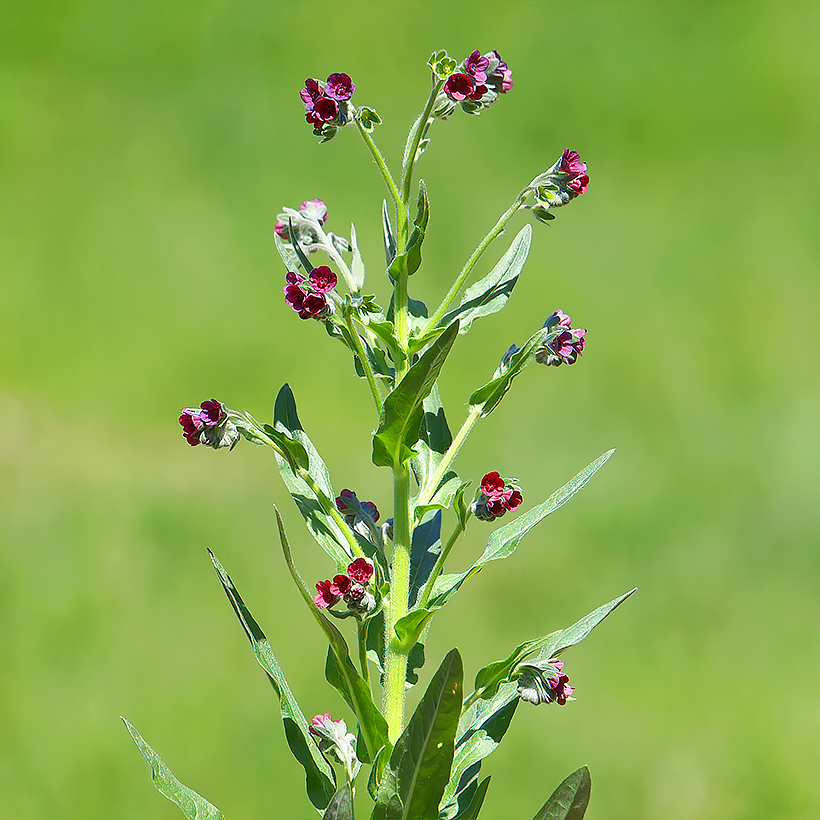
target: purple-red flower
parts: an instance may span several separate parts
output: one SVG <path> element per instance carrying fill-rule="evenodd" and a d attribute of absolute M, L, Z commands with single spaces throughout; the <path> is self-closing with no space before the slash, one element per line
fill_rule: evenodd
<path fill-rule="evenodd" d="M 478 495 L 472 506 L 473 514 L 481 520 L 490 521 L 502 516 L 509 511 L 515 511 L 523 501 L 522 495 L 518 487 L 501 478 L 498 472 L 494 471 L 485 475 L 481 481 Z"/>
<path fill-rule="evenodd" d="M 550 342 L 546 344 L 536 352 L 535 359 L 540 363 L 550 366 L 559 366 L 563 364 L 574 364 L 578 357 L 582 353 L 585 346 L 585 340 L 586 328 L 571 328 L 571 317 L 565 314 L 559 309 L 550 316 L 543 326 L 550 330 L 561 328 L 561 332 Z"/>
<path fill-rule="evenodd" d="M 501 58 L 496 49 L 491 54 L 498 62 L 491 74 L 489 78 L 490 83 L 498 93 L 505 93 L 513 87 L 512 73 L 505 62 Z"/>
<path fill-rule="evenodd" d="M 562 672 L 565 663 L 551 659 L 548 661 L 524 662 L 517 667 L 515 671 L 520 673 L 518 677 L 517 691 L 521 699 L 536 705 L 555 702 L 562 706 L 566 704 L 573 694 L 574 688 L 569 685 L 569 677 Z"/>
<path fill-rule="evenodd" d="M 548 679 L 552 686 L 554 698 L 561 706 L 565 705 L 567 701 L 571 696 L 575 688 L 569 685 L 569 677 L 561 671 L 565 663 L 558 661 L 551 661 L 552 665 L 558 670 L 558 674 L 554 677 Z"/>
<path fill-rule="evenodd" d="M 300 92 L 300 96 L 305 106 L 307 122 L 314 126 L 314 133 L 328 139 L 333 136 L 338 128 L 346 124 L 349 120 L 353 110 L 349 100 L 356 88 L 348 74 L 340 73 L 329 74 L 326 83 L 312 78 L 306 79 L 304 88 Z"/>
<path fill-rule="evenodd" d="M 283 290 L 286 301 L 291 307 L 303 319 L 313 318 L 319 320 L 327 319 L 333 311 L 325 294 L 333 290 L 337 282 L 337 276 L 326 266 L 313 269 L 306 280 L 300 273 L 291 271 L 286 274 L 286 284 Z"/>
<path fill-rule="evenodd" d="M 320 581 L 316 583 L 317 594 L 314 598 L 314 603 L 320 608 L 330 608 L 343 598 L 350 611 L 362 614 L 370 612 L 375 608 L 376 602 L 372 593 L 368 591 L 367 587 L 374 574 L 374 567 L 366 558 L 358 557 L 349 565 L 347 574 L 336 574 L 332 580 Z"/>
<path fill-rule="evenodd" d="M 451 114 L 457 102 L 466 113 L 479 113 L 497 100 L 499 96 L 512 88 L 512 73 L 506 64 L 495 50 L 482 55 L 475 49 L 457 68 L 456 72 L 451 74 L 445 83 L 443 91 L 434 108 L 433 117 L 445 118 Z"/>
<path fill-rule="evenodd" d="M 324 90 L 327 95 L 335 100 L 340 101 L 349 100 L 355 90 L 355 85 L 347 73 L 333 73 L 328 76 Z"/>
<path fill-rule="evenodd" d="M 453 100 L 459 102 L 467 99 L 480 100 L 487 90 L 486 85 L 476 83 L 475 79 L 467 74 L 461 73 L 453 73 L 446 82 L 444 89 L 446 94 Z"/>
<path fill-rule="evenodd" d="M 489 66 L 489 60 L 487 56 L 482 56 L 478 50 L 474 50 L 466 60 L 464 64 L 465 72 L 473 78 L 477 84 L 484 84 L 487 80 L 487 75 L 486 70 Z"/>
<path fill-rule="evenodd" d="M 353 526 L 357 518 L 367 517 L 374 525 L 379 519 L 379 512 L 375 504 L 368 501 L 360 503 L 354 491 L 347 489 L 343 489 L 340 494 L 335 500 L 337 508 L 345 517 L 346 521 L 349 525 Z"/>
<path fill-rule="evenodd" d="M 587 173 L 587 165 L 581 161 L 578 152 L 565 149 L 560 162 L 560 168 L 561 172 L 567 175 L 569 187 L 573 189 L 577 194 L 585 193 L 589 180 Z"/>
<path fill-rule="evenodd" d="M 179 422 L 183 429 L 183 435 L 191 446 L 196 446 L 201 443 L 201 437 L 207 428 L 219 425 L 226 417 L 223 407 L 217 400 L 211 399 L 201 403 L 200 408 L 184 408 L 179 418 Z"/>

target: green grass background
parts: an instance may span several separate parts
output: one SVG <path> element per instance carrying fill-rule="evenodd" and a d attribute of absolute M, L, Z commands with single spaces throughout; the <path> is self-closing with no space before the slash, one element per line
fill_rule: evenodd
<path fill-rule="evenodd" d="M 481 572 L 433 624 L 426 677 L 451 646 L 460 646 L 468 676 L 521 641 L 566 625 L 634 585 L 641 591 L 565 659 L 579 700 L 564 708 L 521 709 L 505 743 L 485 765 L 493 777 L 484 812 L 488 818 L 530 818 L 565 774 L 587 762 L 595 780 L 588 818 L 805 818 L 820 815 L 818 673 L 819 507 L 818 348 L 820 6 L 809 2 L 544 2 L 476 3 L 82 2 L 4 0 L 0 7 L 0 812 L 2 818 L 177 818 L 179 810 L 156 793 L 119 716 L 130 719 L 181 778 L 234 818 L 310 818 L 300 769 L 287 752 L 276 702 L 210 566 L 205 547 L 217 553 L 271 640 L 305 712 L 351 716 L 323 680 L 324 647 L 287 575 L 277 543 L 272 503 L 281 507 L 306 578 L 328 577 L 329 564 L 304 531 L 269 454 L 242 443 L 233 453 L 188 448 L 176 421 L 180 409 L 213 396 L 266 420 L 280 384 L 290 381 L 306 428 L 328 463 L 335 482 L 390 510 L 389 474 L 368 462 L 373 405 L 342 348 L 286 308 L 271 230 L 279 208 L 319 195 L 330 205 L 329 228 L 344 234 L 355 221 L 373 289 L 385 300 L 380 229 L 381 180 L 354 130 L 320 146 L 304 122 L 298 92 L 305 78 L 346 70 L 357 84 L 355 102 L 374 106 L 385 120 L 375 136 L 394 168 L 407 130 L 427 93 L 429 53 L 498 49 L 514 71 L 515 89 L 480 118 L 460 114 L 436 125 L 419 169 L 431 192 L 432 222 L 412 294 L 436 304 L 470 251 L 522 186 L 572 146 L 590 166 L 590 190 L 548 226 L 537 225 L 530 259 L 509 307 L 460 339 L 442 389 L 453 427 L 460 423 L 465 397 L 489 375 L 502 352 L 560 307 L 589 330 L 587 351 L 574 368 L 530 368 L 464 448 L 459 471 L 474 481 L 491 468 L 520 478 L 527 505 L 536 504 L 610 446 L 619 451 L 579 496 L 530 535 L 511 559 Z M 474 523 L 453 557 L 453 569 L 468 565 L 490 531 Z"/>

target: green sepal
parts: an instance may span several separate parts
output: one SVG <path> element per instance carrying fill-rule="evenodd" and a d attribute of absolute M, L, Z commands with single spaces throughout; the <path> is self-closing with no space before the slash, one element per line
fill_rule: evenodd
<path fill-rule="evenodd" d="M 125 718 L 121 717 L 139 751 L 148 763 L 151 769 L 152 780 L 157 790 L 165 797 L 178 805 L 185 816 L 191 820 L 224 820 L 223 814 L 209 802 L 177 779 L 162 759 L 145 741 L 139 733 Z"/>
<path fill-rule="evenodd" d="M 423 401 L 431 392 L 458 332 L 457 321 L 439 337 L 407 372 L 404 377 L 385 399 L 378 428 L 373 438 L 372 460 L 376 466 L 399 467 L 416 455 L 413 448 L 419 438 L 420 426 L 423 415 Z"/>
<path fill-rule="evenodd" d="M 457 65 L 456 61 L 448 56 L 446 51 L 440 50 L 432 54 L 427 63 L 438 79 L 443 80 L 448 78 L 455 70 Z"/>
<path fill-rule="evenodd" d="M 571 774 L 561 783 L 534 818 L 534 820 L 582 820 L 589 802 L 591 791 L 591 776 L 587 766 L 582 766 Z"/>
<path fill-rule="evenodd" d="M 560 331 L 556 329 L 550 330 L 544 327 L 535 332 L 527 341 L 524 346 L 513 355 L 500 374 L 495 376 L 492 380 L 474 392 L 469 399 L 469 405 L 482 405 L 481 417 L 485 417 L 491 413 L 500 402 L 510 387 L 513 380 L 534 358 L 539 349 L 553 340 Z"/>
<path fill-rule="evenodd" d="M 366 106 L 362 106 L 357 110 L 356 118 L 366 132 L 371 133 L 375 125 L 379 125 L 383 122 L 375 110 Z"/>
<path fill-rule="evenodd" d="M 380 785 L 379 798 L 372 815 L 372 820 L 429 820 L 438 816 L 438 805 L 448 781 L 453 758 L 455 740 L 462 700 L 462 663 L 458 650 L 454 649 L 448 653 L 432 680 L 392 752 Z"/>
<path fill-rule="evenodd" d="M 288 440 L 299 444 L 306 450 L 308 462 L 307 470 L 323 497 L 319 498 L 311 488 L 286 460 L 277 456 L 281 476 L 309 530 L 322 549 L 335 561 L 338 568 L 345 568 L 352 557 L 347 541 L 339 526 L 328 510 L 335 497 L 327 468 L 300 423 L 294 397 L 290 387 L 287 383 L 279 390 L 274 407 L 275 430 L 286 436 Z"/>
<path fill-rule="evenodd" d="M 525 534 L 548 515 L 562 506 L 576 493 L 581 489 L 615 451 L 611 449 L 581 471 L 562 487 L 550 496 L 546 501 L 522 514 L 506 525 L 493 532 L 488 539 L 484 552 L 466 573 L 443 575 L 436 579 L 427 609 L 433 610 L 441 608 L 469 577 L 479 571 L 488 562 L 509 557 L 515 550 Z"/>
<path fill-rule="evenodd" d="M 279 700 L 287 743 L 293 755 L 305 770 L 307 796 L 315 807 L 322 810 L 328 805 L 336 790 L 335 774 L 309 733 L 309 725 L 293 694 L 265 635 L 245 605 L 230 577 L 212 552 L 208 550 L 210 556 L 228 598 L 250 642 L 259 665 L 263 668 Z"/>

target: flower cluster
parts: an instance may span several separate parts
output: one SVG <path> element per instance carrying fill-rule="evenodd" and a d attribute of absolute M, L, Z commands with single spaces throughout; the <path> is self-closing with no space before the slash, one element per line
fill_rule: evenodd
<path fill-rule="evenodd" d="M 316 198 L 302 202 L 297 211 L 288 207 L 283 208 L 283 212 L 277 215 L 277 221 L 273 230 L 283 241 L 291 244 L 298 243 L 300 248 L 309 254 L 321 249 L 331 253 L 349 252 L 352 248 L 348 240 L 331 232 L 325 233 L 323 226 L 328 217 L 328 208 L 321 199 Z"/>
<path fill-rule="evenodd" d="M 196 446 L 201 443 L 214 448 L 228 447 L 232 448 L 238 440 L 240 435 L 235 425 L 231 422 L 225 409 L 215 398 L 201 403 L 200 408 L 184 408 L 179 418 L 179 422 L 183 429 L 183 435 L 191 446 Z"/>
<path fill-rule="evenodd" d="M 329 712 L 322 715 L 315 715 L 308 730 L 317 740 L 319 746 L 322 751 L 331 754 L 344 765 L 348 778 L 352 782 L 358 772 L 361 765 L 357 758 L 355 751 L 355 735 L 347 732 L 347 727 L 343 720 L 333 721 Z"/>
<path fill-rule="evenodd" d="M 320 581 L 316 583 L 317 594 L 314 598 L 314 602 L 319 609 L 328 609 L 333 606 L 342 598 L 351 612 L 359 614 L 365 614 L 372 611 L 376 604 L 375 597 L 367 588 L 374 572 L 372 564 L 364 558 L 358 557 L 349 565 L 347 574 L 338 574 L 331 580 Z"/>
<path fill-rule="evenodd" d="M 479 520 L 490 521 L 505 515 L 508 510 L 514 512 L 523 501 L 522 495 L 518 487 L 501 478 L 498 472 L 493 471 L 485 475 L 482 479 L 477 497 L 471 508 L 473 513 Z"/>
<path fill-rule="evenodd" d="M 571 317 L 565 314 L 559 309 L 550 316 L 543 326 L 550 330 L 561 328 L 560 333 L 536 352 L 535 358 L 537 362 L 550 366 L 559 366 L 565 363 L 571 365 L 575 362 L 584 349 L 586 328 L 571 328 Z"/>
<path fill-rule="evenodd" d="M 303 319 L 311 318 L 321 320 L 329 318 L 333 312 L 332 304 L 328 300 L 328 294 L 334 289 L 337 283 L 337 277 L 328 266 L 321 266 L 311 271 L 307 279 L 298 272 L 287 272 L 286 277 L 286 284 L 283 290 L 286 301 L 299 316 Z"/>
<path fill-rule="evenodd" d="M 448 116 L 458 103 L 468 113 L 478 113 L 496 101 L 500 95 L 511 89 L 513 84 L 511 71 L 495 50 L 482 56 L 478 50 L 474 50 L 453 74 L 449 76 L 444 87 L 443 97 L 438 98 L 433 115 L 442 118 Z"/>
<path fill-rule="evenodd" d="M 355 85 L 346 73 L 333 73 L 323 82 L 310 78 L 305 81 L 305 87 L 301 90 L 300 95 L 305 105 L 307 122 L 313 125 L 315 135 L 320 136 L 325 140 L 332 138 L 338 129 L 348 123 L 353 118 L 354 108 L 349 101 L 355 89 Z"/>
<path fill-rule="evenodd" d="M 569 686 L 569 677 L 562 672 L 564 663 L 551 659 L 544 664 L 522 664 L 515 670 L 521 674 L 518 680 L 517 690 L 521 699 L 535 705 L 556 702 L 563 707 L 571 697 L 575 687 Z"/>
<path fill-rule="evenodd" d="M 552 220 L 553 216 L 548 209 L 562 206 L 578 196 L 586 192 L 589 181 L 586 163 L 582 162 L 578 153 L 573 150 L 565 149 L 562 155 L 551 168 L 534 179 L 528 187 L 532 192 L 536 201 L 536 205 L 528 206 L 541 221 Z"/>

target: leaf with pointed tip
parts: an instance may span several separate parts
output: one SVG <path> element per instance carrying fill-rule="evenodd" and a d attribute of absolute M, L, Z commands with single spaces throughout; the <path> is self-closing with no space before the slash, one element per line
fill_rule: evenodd
<path fill-rule="evenodd" d="M 322 816 L 322 820 L 354 820 L 353 807 L 353 801 L 351 787 L 349 782 L 345 782 L 334 795 Z"/>
<path fill-rule="evenodd" d="M 305 254 L 300 245 L 299 241 L 294 238 L 297 236 L 296 230 L 295 232 L 292 218 L 289 218 L 288 222 L 289 228 L 289 236 L 295 241 L 292 241 L 292 247 L 306 275 L 310 274 L 313 269 L 313 265 Z"/>
<path fill-rule="evenodd" d="M 139 751 L 151 767 L 151 776 L 155 786 L 162 795 L 178 805 L 186 817 L 190 820 L 224 820 L 222 813 L 214 806 L 198 794 L 183 784 L 176 778 L 162 759 L 144 740 L 137 730 L 123 717 L 122 719 Z"/>
<path fill-rule="evenodd" d="M 293 694 L 265 635 L 245 605 L 231 579 L 214 554 L 208 551 L 228 598 L 251 644 L 259 665 L 264 669 L 273 688 L 279 698 L 286 739 L 292 753 L 305 770 L 307 796 L 315 807 L 322 810 L 328 805 L 336 789 L 333 770 L 322 755 L 309 733 L 309 725 Z"/>
<path fill-rule="evenodd" d="M 327 468 L 300 423 L 293 394 L 287 382 L 280 390 L 275 402 L 274 411 L 275 429 L 303 448 L 307 455 L 308 472 L 325 498 L 318 498 L 313 490 L 300 476 L 295 473 L 288 462 L 277 454 L 277 460 L 281 476 L 309 530 L 322 549 L 335 561 L 338 568 L 346 567 L 352 557 L 345 537 L 338 525 L 327 511 L 328 504 L 332 504 L 335 497 Z"/>
<path fill-rule="evenodd" d="M 475 820 L 478 816 L 483 803 L 492 777 L 488 776 L 469 794 L 465 792 L 465 805 L 459 804 L 459 811 L 452 820 Z"/>
<path fill-rule="evenodd" d="M 604 454 L 581 471 L 543 503 L 520 515 L 508 524 L 493 532 L 490 536 L 483 554 L 467 572 L 461 574 L 443 575 L 436 580 L 431 598 L 428 604 L 428 609 L 437 609 L 444 605 L 470 575 L 474 574 L 491 561 L 498 560 L 508 557 L 514 552 L 524 535 L 548 515 L 562 506 L 575 494 L 579 491 L 610 457 L 614 453 L 614 449 Z"/>
<path fill-rule="evenodd" d="M 382 217 L 382 221 L 384 242 L 386 259 L 386 263 L 388 267 L 391 265 L 396 255 L 397 245 L 395 237 L 390 221 L 387 204 L 386 200 L 383 200 Z"/>
<path fill-rule="evenodd" d="M 278 235 L 274 232 L 274 239 L 276 247 L 288 272 L 297 272 L 299 261 L 297 254 L 293 251 L 292 246 L 286 245 Z"/>
<path fill-rule="evenodd" d="M 435 471 L 452 442 L 452 435 L 445 414 L 437 384 L 434 384 L 429 395 L 423 401 L 424 414 L 420 426 L 419 441 L 417 445 L 418 454 L 413 460 L 412 465 L 419 486 L 424 486 L 428 476 Z"/>
<path fill-rule="evenodd" d="M 508 250 L 488 275 L 465 290 L 459 306 L 444 316 L 441 324 L 445 326 L 458 319 L 460 323 L 460 334 L 466 333 L 475 319 L 493 314 L 503 309 L 512 293 L 529 252 L 532 230 L 528 224 L 514 238 Z"/>
<path fill-rule="evenodd" d="M 372 461 L 377 466 L 399 467 L 415 455 L 413 448 L 418 440 L 423 411 L 423 401 L 430 393 L 458 332 L 457 321 L 441 335 L 422 355 L 385 399 L 378 428 L 373 438 Z"/>
<path fill-rule="evenodd" d="M 350 270 L 354 292 L 358 293 L 362 289 L 365 278 L 365 269 L 361 254 L 357 244 L 357 237 L 355 227 L 351 222 L 351 230 L 350 241 L 352 252 L 352 258 Z"/>
<path fill-rule="evenodd" d="M 591 776 L 587 766 L 582 766 L 571 774 L 563 781 L 536 815 L 534 820 L 581 820 L 584 816 L 591 794 Z"/>
<path fill-rule="evenodd" d="M 373 820 L 429 820 L 438 816 L 438 805 L 448 781 L 453 758 L 455 737 L 462 701 L 462 661 L 457 649 L 453 649 L 448 653 L 432 680 L 392 752 L 382 780 L 385 785 L 372 815 Z"/>
<path fill-rule="evenodd" d="M 409 599 L 410 607 L 415 604 L 419 589 L 426 583 L 441 551 L 441 526 L 442 514 L 438 509 L 434 514 L 428 517 L 413 530 L 411 542 Z"/>

